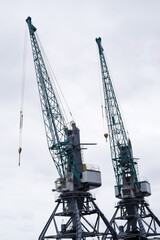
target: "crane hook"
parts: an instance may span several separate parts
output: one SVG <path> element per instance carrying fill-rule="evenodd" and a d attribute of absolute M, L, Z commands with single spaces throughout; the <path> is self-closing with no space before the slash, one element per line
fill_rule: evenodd
<path fill-rule="evenodd" d="M 19 154 L 19 161 L 18 165 L 20 166 L 20 160 L 22 149 L 20 146 L 18 150 Z"/>

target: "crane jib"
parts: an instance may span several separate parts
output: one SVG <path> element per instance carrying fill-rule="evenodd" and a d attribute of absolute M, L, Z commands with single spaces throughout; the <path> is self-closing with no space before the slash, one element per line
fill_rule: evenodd
<path fill-rule="evenodd" d="M 73 147 L 67 132 L 65 120 L 62 113 L 57 99 L 56 94 L 52 86 L 48 72 L 42 56 L 40 48 L 36 38 L 35 33 L 37 29 L 32 25 L 30 16 L 26 20 L 28 25 L 30 36 L 34 63 L 39 93 L 42 111 L 43 118 L 44 122 L 47 141 L 49 150 L 56 167 L 59 174 L 60 178 L 66 178 L 66 169 L 71 169 L 71 170 L 79 182 L 80 180 L 79 172 L 77 170 Z"/>
<path fill-rule="evenodd" d="M 97 38 L 96 40 L 98 47 L 100 58 L 101 71 L 102 77 L 104 96 L 105 107 L 106 113 L 107 122 L 109 134 L 111 153 L 112 160 L 113 166 L 115 173 L 116 180 L 119 190 L 120 190 L 122 185 L 125 185 L 126 178 L 128 181 L 128 176 L 130 176 L 130 181 L 136 184 L 137 187 L 140 191 L 140 187 L 138 179 L 137 172 L 135 168 L 135 163 L 133 159 L 134 159 L 132 155 L 132 150 L 129 139 L 128 140 L 127 134 L 125 130 L 123 122 L 119 108 L 114 90 L 111 80 L 106 61 L 101 43 L 101 38 Z"/>

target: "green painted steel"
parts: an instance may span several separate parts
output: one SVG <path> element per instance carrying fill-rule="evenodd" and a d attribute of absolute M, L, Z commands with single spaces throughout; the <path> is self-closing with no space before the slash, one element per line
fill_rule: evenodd
<path fill-rule="evenodd" d="M 49 150 L 56 167 L 59 174 L 60 178 L 66 178 L 67 171 L 71 170 L 74 174 L 78 181 L 80 181 L 79 173 L 77 170 L 74 153 L 73 149 L 73 145 L 72 145 L 68 135 L 68 130 L 66 126 L 66 123 L 61 110 L 54 90 L 51 83 L 41 52 L 35 33 L 37 29 L 32 25 L 30 16 L 26 20 L 28 26 L 30 35 L 33 57 L 35 68 L 36 75 L 40 98 L 42 112 L 47 140 Z"/>
<path fill-rule="evenodd" d="M 136 161 L 133 157 L 132 149 L 130 140 L 127 136 L 121 115 L 116 97 L 108 69 L 103 50 L 101 43 L 101 38 L 97 38 L 96 41 L 98 45 L 100 60 L 101 69 L 103 86 L 104 96 L 105 107 L 108 127 L 110 144 L 111 153 L 112 161 L 116 179 L 117 185 L 120 193 L 121 187 L 125 185 L 127 181 L 137 184 L 138 189 L 140 188 L 137 175 L 138 177 L 136 166 Z"/>

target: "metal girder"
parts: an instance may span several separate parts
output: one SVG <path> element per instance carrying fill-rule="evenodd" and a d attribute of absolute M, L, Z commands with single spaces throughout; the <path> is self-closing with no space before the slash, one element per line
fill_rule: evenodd
<path fill-rule="evenodd" d="M 65 239 L 65 238 L 78 240 L 93 237 L 101 237 L 105 234 L 103 229 L 107 227 L 107 236 L 115 240 L 117 240 L 117 236 L 115 231 L 109 222 L 101 211 L 95 203 L 95 198 L 93 198 L 91 194 L 86 192 L 68 192 L 61 194 L 57 200 L 57 204 L 56 207 L 44 228 L 38 240 L 55 239 Z M 63 222 L 60 227 L 58 223 L 61 222 L 60 221 Z M 103 222 L 103 227 L 101 226 Z"/>
<path fill-rule="evenodd" d="M 148 203 L 143 199 L 132 199 L 128 200 L 123 200 L 119 202 L 116 206 L 116 210 L 110 222 L 110 223 L 114 229 L 117 233 L 119 239 L 148 239 L 148 237 L 155 236 L 160 236 L 160 222 L 159 220 L 153 213 L 150 209 Z M 104 240 L 107 238 L 108 230 L 107 228 L 105 232 L 107 234 L 103 236 L 102 240 Z"/>

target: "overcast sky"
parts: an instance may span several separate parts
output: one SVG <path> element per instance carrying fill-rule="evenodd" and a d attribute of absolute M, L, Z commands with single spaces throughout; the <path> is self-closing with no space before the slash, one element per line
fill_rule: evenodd
<path fill-rule="evenodd" d="M 1 74 L 0 103 L 1 114 L 0 123 L 0 215 L 0 235 L 3 240 L 17 239 L 30 240 L 38 239 L 40 233 L 55 205 L 55 194 L 50 190 L 54 188 L 54 182 L 58 176 L 54 165 L 48 152 L 40 105 L 28 32 L 27 33 L 27 58 L 24 109 L 23 144 L 21 167 L 18 167 L 18 152 L 19 118 L 24 42 L 25 31 L 28 31 L 25 20 L 28 16 L 32 17 L 33 24 L 37 27 L 39 37 L 77 125 L 81 129 L 81 142 L 96 142 L 98 146 L 91 146 L 84 153 L 84 161 L 90 164 L 98 164 L 102 172 L 102 178 L 103 186 L 95 191 L 97 198 L 97 203 L 109 220 L 114 212 L 114 206 L 116 201 L 113 188 L 115 181 L 110 155 L 109 144 L 105 142 L 103 135 L 104 131 L 101 109 L 101 83 L 100 70 L 97 46 L 95 42 L 95 37 L 101 37 L 103 46 L 122 112 L 132 143 L 135 157 L 139 158 L 139 174 L 141 179 L 146 179 L 151 183 L 152 195 L 148 200 L 151 208 L 158 217 L 160 216 L 159 200 L 160 196 L 160 161 L 159 157 L 160 153 L 160 58 L 160 0 L 45 0 L 29 0 L 1 1 L 0 28 L 0 70 Z"/>

